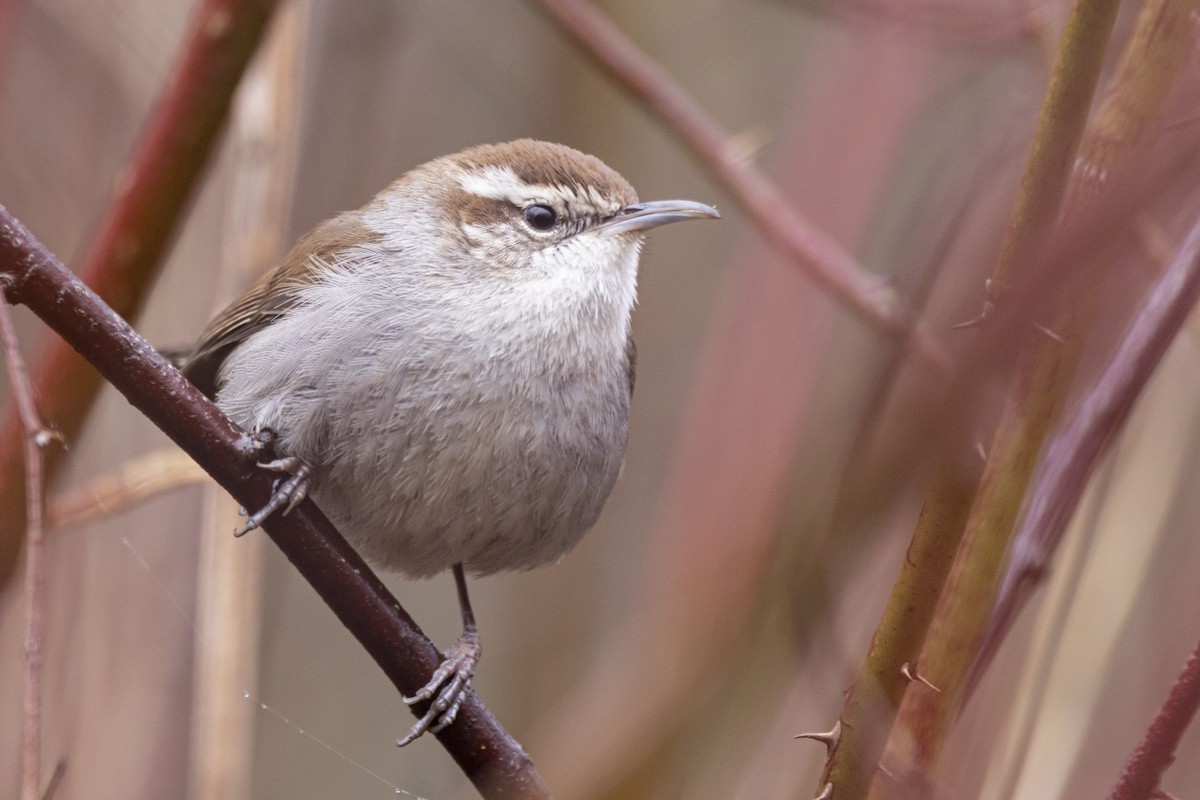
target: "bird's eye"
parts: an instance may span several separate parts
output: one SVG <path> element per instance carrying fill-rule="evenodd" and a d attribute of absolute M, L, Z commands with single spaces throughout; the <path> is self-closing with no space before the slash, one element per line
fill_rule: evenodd
<path fill-rule="evenodd" d="M 525 222 L 533 229 L 539 231 L 548 231 L 554 227 L 557 221 L 557 215 L 554 209 L 547 205 L 543 204 L 536 204 L 525 208 L 523 214 Z"/>

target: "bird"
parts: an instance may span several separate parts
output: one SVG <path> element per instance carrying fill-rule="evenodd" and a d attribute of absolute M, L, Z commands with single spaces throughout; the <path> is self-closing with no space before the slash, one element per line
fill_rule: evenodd
<path fill-rule="evenodd" d="M 332 217 L 303 236 L 279 263 L 216 317 L 182 359 L 181 371 L 238 425 L 270 440 L 274 459 L 259 465 L 281 473 L 268 503 L 249 516 L 239 536 L 309 496 L 366 560 L 381 569 L 423 579 L 451 570 L 458 589 L 463 631 L 428 682 L 405 703 L 432 702 L 399 746 L 452 724 L 468 692 L 482 652 L 465 576 L 535 568 L 561 559 L 595 523 L 623 467 L 637 354 L 630 332 L 641 246 L 648 230 L 677 221 L 720 217 L 713 206 L 686 200 L 640 202 L 630 183 L 598 158 L 561 144 L 523 139 L 473 147 L 414 167 L 359 209 Z"/>

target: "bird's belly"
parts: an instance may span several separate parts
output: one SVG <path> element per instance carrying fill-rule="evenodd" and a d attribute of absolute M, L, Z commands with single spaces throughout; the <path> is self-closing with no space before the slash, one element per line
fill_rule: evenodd
<path fill-rule="evenodd" d="M 274 430 L 276 455 L 297 457 L 314 468 L 311 496 L 361 554 L 378 566 L 416 576 L 431 576 L 462 561 L 474 574 L 525 569 L 552 562 L 564 555 L 595 522 L 620 470 L 626 441 L 630 383 L 624 335 L 588 348 L 565 349 L 555 327 L 530 329 L 514 340 L 509 329 L 472 339 L 468 322 L 419 325 L 410 322 L 389 334 L 390 314 L 369 315 L 333 328 L 299 311 L 238 347 L 224 365 L 218 403 L 243 428 Z M 278 356 L 290 341 L 318 324 L 330 332 L 307 340 L 307 348 L 288 362 Z"/>
<path fill-rule="evenodd" d="M 372 423 L 345 412 L 332 425 L 328 440 L 337 443 L 316 458 L 317 475 L 313 492 L 315 501 L 365 557 L 381 566 L 415 576 L 434 575 L 461 561 L 475 574 L 526 569 L 552 562 L 564 555 L 596 521 L 621 468 L 626 438 L 628 394 L 614 398 L 593 393 L 587 401 L 558 397 L 534 403 L 514 397 L 480 400 L 458 407 L 417 408 L 401 405 L 389 419 Z"/>

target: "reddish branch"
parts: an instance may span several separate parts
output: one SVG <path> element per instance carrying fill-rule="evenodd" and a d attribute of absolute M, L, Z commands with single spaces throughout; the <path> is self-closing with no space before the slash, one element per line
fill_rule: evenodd
<path fill-rule="evenodd" d="M 1200 644 L 1199 642 L 1171 689 L 1167 698 L 1136 749 L 1127 762 L 1118 781 L 1109 795 L 1107 800 L 1148 800 L 1156 795 L 1163 774 L 1173 761 L 1181 739 L 1196 714 L 1200 701 Z"/>
<path fill-rule="evenodd" d="M 26 628 L 25 632 L 22 745 L 22 800 L 38 800 L 41 794 L 41 709 L 43 621 L 45 602 L 44 535 L 43 447 L 51 439 L 39 421 L 29 379 L 19 347 L 3 289 L 0 283 L 0 342 L 3 348 L 6 368 L 25 438 L 24 456 L 25 468 L 27 538 L 25 595 L 26 601 Z"/>
<path fill-rule="evenodd" d="M 917 353 L 941 370 L 948 366 L 947 355 L 925 327 L 911 318 L 910 310 L 883 281 L 862 269 L 838 243 L 798 211 L 778 187 L 747 160 L 739 156 L 728 133 L 657 64 L 585 0 L 538 0 L 537 5 L 586 53 L 666 125 L 730 191 L 762 235 L 794 261 L 816 283 L 876 327 L 888 333 L 910 335 Z"/>
<path fill-rule="evenodd" d="M 277 0 L 203 0 L 196 14 L 185 50 L 167 84 L 116 189 L 118 193 L 79 264 L 78 274 L 121 316 L 131 319 L 138 315 L 154 274 L 176 230 L 177 223 L 192 188 L 207 163 L 243 71 L 260 44 Z M 35 396 L 41 400 L 44 419 L 68 441 L 76 439 L 101 385 L 100 377 L 66 345 L 54 341 L 34 378 Z M 22 446 L 24 431 L 16 411 L 8 413 L 0 435 L 0 508 L 19 509 L 23 489 Z M 20 548 L 24 521 L 20 512 L 0 517 L 0 583 L 11 572 Z M 47 451 L 47 472 L 52 477 L 61 459 L 61 449 Z"/>
<path fill-rule="evenodd" d="M 257 466 L 253 440 L 231 423 L 127 324 L 53 257 L 7 210 L 0 206 L 0 280 L 7 280 L 9 300 L 28 306 L 86 359 L 136 407 L 192 457 L 245 508 L 261 507 L 270 494 L 272 478 Z M 439 653 L 381 582 L 311 502 L 305 501 L 287 516 L 274 515 L 265 530 L 384 671 L 401 693 L 411 694 L 424 685 L 440 661 Z M 546 798 L 550 795 L 525 751 L 506 732 L 472 692 L 455 722 L 436 736 L 486 798 Z M 420 715 L 428 704 L 419 704 L 413 711 Z"/>

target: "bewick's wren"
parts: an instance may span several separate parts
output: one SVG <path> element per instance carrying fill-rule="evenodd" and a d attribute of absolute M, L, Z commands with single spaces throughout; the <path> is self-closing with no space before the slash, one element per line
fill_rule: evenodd
<path fill-rule="evenodd" d="M 427 686 L 406 702 L 434 701 L 401 744 L 454 721 L 481 652 L 463 574 L 526 569 L 557 560 L 594 524 L 622 466 L 636 359 L 630 329 L 641 241 L 646 230 L 669 222 L 719 216 L 712 207 L 688 201 L 639 202 L 629 182 L 595 158 L 557 144 L 525 140 L 471 149 L 416 167 L 360 209 L 330 219 L 303 237 L 281 263 L 214 320 L 186 361 L 183 371 L 236 422 L 250 431 L 271 430 L 278 459 L 265 467 L 289 472 L 266 507 L 251 515 L 243 532 L 257 526 L 272 511 L 298 503 L 307 492 L 365 558 L 384 568 L 423 578 L 453 568 L 458 586 L 465 630 Z"/>

